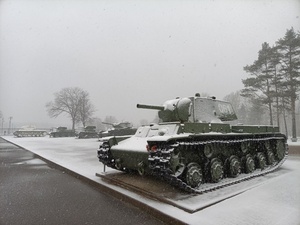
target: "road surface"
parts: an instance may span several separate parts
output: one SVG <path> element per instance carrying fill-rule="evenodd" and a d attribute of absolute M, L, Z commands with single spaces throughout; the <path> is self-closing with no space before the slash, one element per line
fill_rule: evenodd
<path fill-rule="evenodd" d="M 163 224 L 162 222 L 143 211 L 111 196 L 102 193 L 95 187 L 89 185 L 85 182 L 60 170 L 49 167 L 46 162 L 38 158 L 32 153 L 4 141 L 0 138 L 0 225 L 22 225 L 65 224 L 79 225 L 88 224 L 146 224 L 150 225 L 155 224 Z"/>

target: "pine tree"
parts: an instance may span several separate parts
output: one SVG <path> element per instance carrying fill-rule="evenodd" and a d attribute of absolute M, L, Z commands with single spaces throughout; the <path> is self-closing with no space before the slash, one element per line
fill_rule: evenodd
<path fill-rule="evenodd" d="M 293 27 L 286 32 L 285 36 L 277 41 L 277 47 L 280 54 L 281 72 L 283 76 L 283 82 L 281 82 L 281 86 L 285 88 L 285 95 L 289 97 L 291 107 L 292 121 L 292 140 L 295 141 L 297 140 L 296 127 L 296 115 L 295 111 L 296 101 L 298 97 L 298 93 L 300 89 L 300 37 L 299 33 L 295 33 Z"/>
<path fill-rule="evenodd" d="M 276 63 L 275 59 L 277 53 L 275 48 L 270 47 L 268 43 L 264 42 L 262 45 L 262 49 L 258 52 L 258 59 L 251 65 L 244 66 L 244 70 L 252 76 L 244 80 L 242 80 L 245 87 L 242 91 L 242 95 L 246 97 L 250 97 L 259 103 L 263 105 L 267 105 L 269 112 L 269 121 L 270 125 L 273 125 L 273 111 L 272 104 L 274 100 L 274 96 L 276 95 L 276 90 L 274 87 L 274 73 L 276 73 Z"/>

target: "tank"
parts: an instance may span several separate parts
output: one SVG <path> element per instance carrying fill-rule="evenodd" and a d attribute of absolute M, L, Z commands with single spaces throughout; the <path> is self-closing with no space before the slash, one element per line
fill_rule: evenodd
<path fill-rule="evenodd" d="M 272 172 L 282 164 L 286 158 L 288 149 L 286 136 L 280 133 L 278 127 L 263 125 L 232 125 L 237 118 L 232 106 L 229 102 L 221 101 L 213 97 L 204 98 L 197 94 L 193 97 L 178 98 L 166 101 L 162 106 L 137 104 L 137 108 L 158 110 L 160 123 L 139 127 L 134 136 L 127 138 L 121 138 L 115 137 L 103 138 L 97 153 L 100 162 L 109 167 L 126 172 L 136 172 L 142 175 L 149 174 L 157 177 L 180 189 L 190 192 L 203 193 L 231 185 Z"/>
<path fill-rule="evenodd" d="M 12 134 L 16 137 L 43 137 L 47 135 L 48 134 L 46 130 L 39 130 L 35 128 L 37 127 L 33 126 L 23 126 L 22 128 L 17 131 L 16 131 Z"/>
<path fill-rule="evenodd" d="M 100 138 L 104 137 L 113 136 L 118 136 L 131 135 L 135 134 L 135 133 L 137 129 L 135 127 L 134 129 L 132 125 L 130 122 L 112 123 L 103 122 L 101 123 L 113 126 L 113 129 L 106 131 L 98 133 Z"/>
<path fill-rule="evenodd" d="M 50 132 L 49 136 L 52 137 L 75 137 L 76 135 L 76 134 L 75 130 L 70 130 L 66 128 L 68 127 L 58 127 L 53 130 L 55 131 Z"/>
<path fill-rule="evenodd" d="M 88 138 L 97 138 L 99 137 L 97 132 L 96 131 L 96 126 L 86 126 L 85 128 L 84 126 L 84 131 L 79 132 L 78 137 L 79 139 Z"/>

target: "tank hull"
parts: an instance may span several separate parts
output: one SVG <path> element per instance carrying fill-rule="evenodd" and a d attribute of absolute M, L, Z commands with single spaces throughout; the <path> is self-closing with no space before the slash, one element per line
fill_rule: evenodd
<path fill-rule="evenodd" d="M 13 134 L 14 136 L 19 137 L 43 137 L 47 135 L 47 131 L 43 130 L 21 130 L 23 131 L 19 130 L 21 131 L 15 131 Z"/>
<path fill-rule="evenodd" d="M 127 128 L 123 129 L 118 129 L 110 130 L 106 132 L 103 132 L 99 133 L 99 138 L 107 137 L 112 136 L 119 136 L 130 135 L 134 135 L 137 129 L 131 128 Z"/>
<path fill-rule="evenodd" d="M 52 137 L 56 138 L 57 137 L 74 137 L 76 136 L 76 132 L 72 130 L 68 130 L 70 131 L 61 131 L 61 132 L 59 131 L 55 132 L 51 132 L 49 136 Z"/>
<path fill-rule="evenodd" d="M 156 127 L 141 127 L 135 135 L 125 140 L 118 141 L 113 138 L 103 139 L 98 151 L 98 157 L 101 162 L 113 168 L 123 171 L 136 171 L 142 175 L 146 173 L 151 174 L 167 181 L 171 184 L 187 191 L 198 192 L 204 184 L 212 184 L 209 190 L 213 189 L 228 178 L 231 178 L 231 183 L 237 182 L 242 177 L 244 179 L 264 174 L 269 172 L 281 165 L 286 157 L 288 149 L 286 142 L 286 137 L 278 132 L 277 129 L 270 126 L 240 126 L 238 127 L 220 124 L 194 124 L 171 123 L 173 124 L 161 124 Z"/>
<path fill-rule="evenodd" d="M 83 129 L 85 130 L 78 133 L 78 138 L 81 139 L 96 138 L 100 137 L 99 136 L 97 132 L 96 131 L 96 126 L 87 126 Z"/>
<path fill-rule="evenodd" d="M 90 132 L 82 131 L 84 132 L 81 132 L 78 134 L 78 138 L 81 139 L 93 138 L 97 138 L 99 137 L 97 132 Z"/>

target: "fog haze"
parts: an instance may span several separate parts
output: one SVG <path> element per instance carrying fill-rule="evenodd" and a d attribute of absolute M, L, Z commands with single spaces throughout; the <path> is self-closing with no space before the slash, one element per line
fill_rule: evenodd
<path fill-rule="evenodd" d="M 283 37 L 287 29 L 294 27 L 295 31 L 300 31 L 299 15 L 300 11 L 300 2 L 295 0 L 255 1 L 104 1 L 67 1 L 43 1 L 33 0 L 23 1 L 12 0 L 8 1 L 0 1 L 0 110 L 4 114 L 6 126 L 11 115 L 15 124 L 48 124 L 52 126 L 63 124 L 72 125 L 68 118 L 63 116 L 51 120 L 46 111 L 45 104 L 54 99 L 54 93 L 65 87 L 79 87 L 89 92 L 91 101 L 97 109 L 94 116 L 103 119 L 107 116 L 114 116 L 119 122 L 128 121 L 138 124 L 141 119 L 152 120 L 157 113 L 135 108 L 137 103 L 150 104 L 162 104 L 165 100 L 180 96 L 191 96 L 198 92 L 213 95 L 220 99 L 229 94 L 243 88 L 242 79 L 248 77 L 242 68 L 254 62 L 263 42 L 268 42 L 272 47 L 278 39 Z"/>

